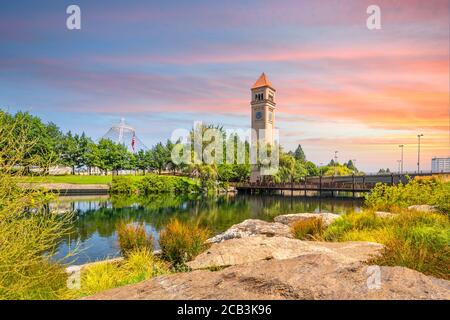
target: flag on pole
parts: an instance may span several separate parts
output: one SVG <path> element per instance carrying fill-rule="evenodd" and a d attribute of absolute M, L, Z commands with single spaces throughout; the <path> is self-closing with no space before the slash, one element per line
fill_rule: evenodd
<path fill-rule="evenodd" d="M 131 144 L 133 151 L 135 151 L 135 134 L 133 131 L 133 135 L 132 139 Z"/>

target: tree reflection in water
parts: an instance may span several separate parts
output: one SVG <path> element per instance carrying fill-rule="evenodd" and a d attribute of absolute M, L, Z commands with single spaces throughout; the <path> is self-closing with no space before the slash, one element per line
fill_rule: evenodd
<path fill-rule="evenodd" d="M 165 194 L 142 197 L 73 197 L 67 198 L 61 197 L 57 205 L 64 210 L 75 210 L 74 226 L 72 234 L 63 241 L 59 248 L 58 256 L 62 256 L 78 242 L 81 250 L 77 257 L 76 263 L 81 263 L 113 257 L 119 255 L 119 250 L 117 245 L 116 226 L 119 221 L 142 222 L 158 241 L 158 233 L 170 219 L 175 217 L 183 221 L 192 222 L 208 227 L 215 233 L 220 233 L 235 224 L 251 218 L 272 221 L 273 217 L 281 214 L 307 212 L 332 212 L 340 214 L 359 209 L 363 201 L 352 199 L 302 197 L 293 197 L 277 195 L 232 195 L 216 197 L 186 196 L 178 196 Z"/>

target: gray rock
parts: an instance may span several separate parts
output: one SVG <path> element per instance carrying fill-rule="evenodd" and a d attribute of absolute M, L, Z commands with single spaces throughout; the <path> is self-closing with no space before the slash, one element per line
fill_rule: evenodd
<path fill-rule="evenodd" d="M 187 263 L 192 269 L 200 269 L 212 267 L 220 267 L 247 263 L 262 260 L 268 260 L 273 259 L 280 260 L 292 258 L 302 255 L 316 253 L 325 254 L 332 257 L 338 261 L 345 262 L 364 261 L 371 257 L 379 254 L 383 248 L 382 244 L 367 242 L 329 242 L 305 241 L 283 237 L 274 237 L 255 236 L 246 238 L 228 240 L 220 243 L 213 244 L 209 249 L 198 256 L 192 261 Z"/>
<path fill-rule="evenodd" d="M 368 266 L 358 262 L 342 262 L 325 253 L 311 253 L 291 259 L 260 261 L 230 267 L 220 271 L 213 272 L 204 270 L 160 276 L 134 285 L 129 285 L 102 292 L 86 299 L 100 300 L 111 299 L 171 299 L 234 299 L 238 300 L 283 299 L 306 299 L 310 300 L 331 299 L 336 300 L 365 299 L 450 299 L 450 282 L 445 280 L 437 279 L 403 267 L 388 267 Z M 380 275 L 380 282 L 372 282 L 378 277 L 373 277 L 374 272 Z"/>
<path fill-rule="evenodd" d="M 332 213 L 298 213 L 296 214 L 291 214 L 281 215 L 274 218 L 274 221 L 280 223 L 288 225 L 291 225 L 297 221 L 301 220 L 305 220 L 314 219 L 320 217 L 322 220 L 325 226 L 327 226 L 331 224 L 335 219 L 339 218 L 339 215 Z"/>
<path fill-rule="evenodd" d="M 262 235 L 268 237 L 276 237 L 274 236 L 293 238 L 289 227 L 283 224 L 279 223 L 272 223 L 260 220 L 254 219 L 248 219 L 238 224 L 235 224 L 226 231 L 207 240 L 207 242 L 212 243 L 216 243 L 231 239 L 240 238 L 244 238 L 253 236 L 258 235 Z"/>
<path fill-rule="evenodd" d="M 433 212 L 431 213 L 439 212 L 439 211 L 436 206 L 426 205 L 413 205 L 408 207 L 408 210 L 414 210 L 422 212 Z"/>

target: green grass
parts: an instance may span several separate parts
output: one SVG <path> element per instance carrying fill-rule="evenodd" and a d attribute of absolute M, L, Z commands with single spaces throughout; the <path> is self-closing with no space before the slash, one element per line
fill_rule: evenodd
<path fill-rule="evenodd" d="M 68 298 L 77 298 L 91 295 L 109 289 L 125 285 L 137 283 L 141 281 L 146 280 L 159 275 L 167 274 L 170 272 L 167 264 L 154 256 L 151 250 L 143 249 L 131 252 L 124 261 L 104 262 L 96 263 L 86 267 L 82 270 L 81 277 L 81 288 L 77 290 L 71 290 L 68 294 Z"/>
<path fill-rule="evenodd" d="M 427 274 L 446 279 L 450 279 L 450 224 L 448 214 L 428 213 L 398 209 L 394 217 L 382 218 L 376 216 L 373 211 L 366 211 L 362 213 L 351 213 L 343 215 L 332 223 L 323 234 L 323 239 L 329 241 L 367 241 L 380 243 L 385 245 L 385 249 L 381 257 L 373 260 L 375 264 L 394 266 L 404 266 Z"/>

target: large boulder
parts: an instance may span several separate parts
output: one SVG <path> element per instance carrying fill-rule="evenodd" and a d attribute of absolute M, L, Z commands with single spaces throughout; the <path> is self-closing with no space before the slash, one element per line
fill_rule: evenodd
<path fill-rule="evenodd" d="M 288 259 L 303 255 L 312 254 L 324 254 L 333 257 L 336 261 L 347 262 L 364 261 L 371 257 L 379 254 L 383 248 L 383 245 L 369 242 L 327 242 L 305 241 L 283 237 L 274 237 L 255 236 L 246 238 L 233 239 L 222 242 L 213 244 L 209 249 L 198 256 L 192 261 L 186 264 L 193 269 L 199 269 L 213 267 L 220 267 L 247 263 L 262 260 L 269 260 L 273 259 L 278 260 Z"/>
<path fill-rule="evenodd" d="M 274 218 L 274 221 L 280 223 L 288 225 L 291 225 L 298 221 L 303 220 L 307 220 L 319 218 L 322 219 L 324 226 L 327 226 L 331 224 L 335 219 L 339 218 L 339 215 L 332 213 L 327 213 L 323 212 L 325 213 L 303 213 L 291 214 L 281 215 Z"/>
<path fill-rule="evenodd" d="M 450 281 L 437 279 L 403 267 L 388 267 L 368 266 L 358 262 L 342 262 L 325 253 L 312 253 L 285 260 L 274 260 L 258 261 L 246 264 L 234 266 L 215 272 L 204 270 L 161 276 L 136 284 L 113 289 L 85 298 L 98 300 L 113 299 L 183 299 L 233 299 L 237 300 L 264 299 L 335 299 L 339 300 L 360 299 L 450 299 Z"/>
<path fill-rule="evenodd" d="M 276 237 L 274 236 L 293 238 L 293 236 L 289 227 L 283 224 L 279 223 L 273 223 L 255 219 L 248 219 L 238 224 L 235 224 L 226 231 L 207 240 L 207 242 L 212 243 L 216 243 L 231 239 L 240 238 L 244 238 L 252 236 L 261 235 L 268 237 Z"/>
<path fill-rule="evenodd" d="M 431 213 L 439 212 L 439 211 L 436 206 L 428 205 L 413 205 L 408 207 L 408 210 L 413 210 L 423 212 L 433 212 Z"/>

